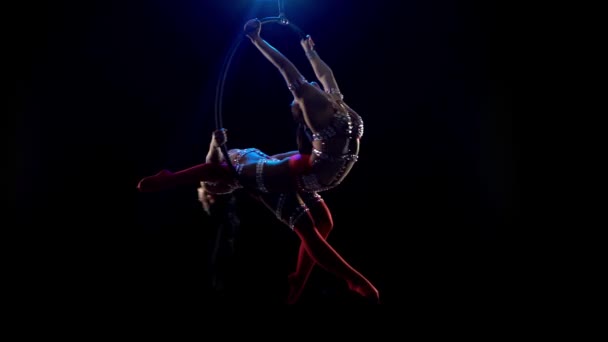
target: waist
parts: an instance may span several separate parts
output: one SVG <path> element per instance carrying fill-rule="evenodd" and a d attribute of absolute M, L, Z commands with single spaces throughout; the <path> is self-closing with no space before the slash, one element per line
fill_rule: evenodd
<path fill-rule="evenodd" d="M 341 158 L 342 156 L 353 155 L 358 155 L 359 151 L 360 139 L 356 138 L 340 137 L 335 137 L 321 141 L 313 141 L 312 146 L 313 154 L 319 155 L 320 154 L 326 155 L 330 157 L 337 158 Z"/>
<path fill-rule="evenodd" d="M 334 154 L 325 152 L 317 149 L 312 149 L 312 155 L 316 156 L 315 160 L 323 160 L 331 162 L 350 162 L 348 161 L 356 162 L 358 159 L 358 154 L 354 153 L 350 153 Z"/>

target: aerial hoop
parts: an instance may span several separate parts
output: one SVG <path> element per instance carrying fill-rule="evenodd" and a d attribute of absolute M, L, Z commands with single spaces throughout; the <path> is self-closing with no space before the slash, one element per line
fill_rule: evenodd
<path fill-rule="evenodd" d="M 242 31 L 235 40 L 227 54 L 222 67 L 216 88 L 215 107 L 215 119 L 216 131 L 224 127 L 222 118 L 223 110 L 224 88 L 227 76 L 232 60 L 242 41 L 246 38 Z M 303 39 L 307 36 L 303 30 L 302 30 L 286 17 L 282 0 L 278 0 L 279 16 L 260 18 L 261 25 L 273 24 L 277 24 L 288 27 L 299 36 L 299 39 Z M 226 144 L 221 146 L 221 150 L 229 167 L 238 178 L 236 170 L 229 157 Z"/>

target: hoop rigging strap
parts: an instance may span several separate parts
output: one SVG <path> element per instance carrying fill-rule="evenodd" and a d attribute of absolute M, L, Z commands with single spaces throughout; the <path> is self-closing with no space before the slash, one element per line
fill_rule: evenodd
<path fill-rule="evenodd" d="M 224 88 L 229 69 L 235 54 L 242 42 L 246 37 L 242 31 L 235 40 L 229 50 L 224 60 L 216 88 L 215 105 L 215 118 L 216 130 L 224 128 L 223 121 L 223 108 Z M 285 17 L 283 10 L 282 1 L 279 1 L 279 16 L 275 17 L 268 17 L 260 19 L 260 21 L 263 25 L 271 23 L 277 23 L 283 26 L 287 26 L 291 29 L 298 35 L 300 39 L 304 39 L 307 35 L 301 29 Z M 236 177 L 239 178 L 236 170 L 229 157 L 226 143 L 220 147 L 220 148 L 229 167 Z"/>

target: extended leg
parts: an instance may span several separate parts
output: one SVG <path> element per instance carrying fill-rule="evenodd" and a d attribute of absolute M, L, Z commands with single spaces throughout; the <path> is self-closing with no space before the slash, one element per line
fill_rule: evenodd
<path fill-rule="evenodd" d="M 302 292 L 307 282 L 314 267 L 315 262 L 308 253 L 303 243 L 301 243 L 299 249 L 297 262 L 295 271 L 289 275 L 289 291 L 287 299 L 287 304 L 292 304 L 296 303 Z M 326 240 L 333 227 L 333 221 L 330 210 L 320 196 L 315 201 L 308 201 L 307 206 L 309 207 L 311 216 L 314 220 L 314 224 L 317 228 L 321 236 Z"/>
<path fill-rule="evenodd" d="M 350 289 L 369 299 L 376 301 L 380 300 L 378 291 L 369 280 L 345 261 L 327 242 L 323 237 L 317 228 L 314 227 L 312 219 L 309 214 L 299 220 L 294 228 L 294 230 L 299 237 L 305 249 L 315 262 L 328 271 L 345 280 Z"/>
<path fill-rule="evenodd" d="M 174 173 L 167 170 L 163 170 L 155 175 L 143 178 L 137 185 L 137 189 L 142 192 L 153 192 L 171 189 L 183 185 L 199 185 L 200 181 L 221 182 L 230 182 L 233 178 L 229 169 L 225 166 L 221 164 L 211 163 L 203 163 L 184 170 L 179 171 Z"/>

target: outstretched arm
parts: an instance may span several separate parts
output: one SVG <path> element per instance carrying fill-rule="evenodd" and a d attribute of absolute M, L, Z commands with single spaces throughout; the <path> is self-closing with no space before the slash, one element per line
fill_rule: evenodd
<path fill-rule="evenodd" d="M 335 96 L 341 100 L 342 96 L 332 70 L 319 56 L 317 52 L 314 48 L 314 43 L 311 37 L 307 36 L 306 38 L 301 40 L 301 44 L 317 78 L 323 87 L 325 91 Z"/>
<path fill-rule="evenodd" d="M 257 49 L 277 68 L 289 86 L 296 84 L 304 79 L 302 75 L 292 62 L 285 56 L 261 37 L 260 35 L 262 23 L 257 19 L 250 19 L 245 25 L 245 33 Z M 298 96 L 298 94 L 294 94 L 294 96 Z"/>
<path fill-rule="evenodd" d="M 306 124 L 314 131 L 318 131 L 321 127 L 325 127 L 331 119 L 333 112 L 332 104 L 322 90 L 307 82 L 306 80 L 292 62 L 276 49 L 260 37 L 261 27 L 261 22 L 257 19 L 252 19 L 247 22 L 244 29 L 247 36 L 263 55 L 279 70 L 287 84 L 288 87 L 295 99 L 302 107 Z"/>

